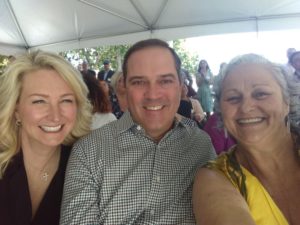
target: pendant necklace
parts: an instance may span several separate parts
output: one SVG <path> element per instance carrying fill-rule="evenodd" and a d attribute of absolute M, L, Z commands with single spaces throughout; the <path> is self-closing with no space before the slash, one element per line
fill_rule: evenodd
<path fill-rule="evenodd" d="M 50 171 L 54 170 L 53 169 L 53 165 L 51 164 L 56 157 L 60 155 L 60 151 L 58 151 L 54 153 L 53 154 L 48 160 L 40 171 L 39 174 L 39 179 L 43 181 L 44 182 L 48 182 L 48 181 L 50 177 Z M 59 164 L 59 160 L 58 158 L 58 162 Z M 50 167 L 49 166 L 50 163 L 51 166 Z M 50 168 L 47 168 L 47 167 L 48 166 Z"/>
<path fill-rule="evenodd" d="M 45 182 L 47 182 L 50 175 L 49 173 L 49 169 L 47 172 L 46 168 L 49 163 L 51 163 L 52 160 L 54 160 L 52 159 L 56 157 L 56 154 L 59 154 L 60 155 L 59 151 L 60 152 L 59 150 L 58 153 L 54 153 L 53 156 L 52 155 L 48 161 L 47 161 L 45 165 L 41 171 L 40 179 Z"/>
<path fill-rule="evenodd" d="M 49 173 L 45 171 L 45 172 L 42 173 L 41 179 L 45 182 L 47 182 L 48 181 Z"/>

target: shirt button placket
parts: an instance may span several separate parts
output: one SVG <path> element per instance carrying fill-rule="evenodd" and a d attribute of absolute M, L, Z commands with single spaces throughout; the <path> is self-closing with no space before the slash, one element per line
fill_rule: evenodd
<path fill-rule="evenodd" d="M 160 176 L 157 176 L 156 178 L 156 182 L 159 183 L 160 183 L 161 179 L 160 181 Z"/>
<path fill-rule="evenodd" d="M 153 209 L 150 210 L 150 215 L 153 216 L 154 216 L 155 212 L 155 210 Z"/>

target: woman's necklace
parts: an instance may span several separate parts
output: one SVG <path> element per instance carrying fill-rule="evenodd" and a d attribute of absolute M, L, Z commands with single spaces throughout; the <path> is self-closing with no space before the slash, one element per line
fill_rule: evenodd
<path fill-rule="evenodd" d="M 57 150 L 49 159 L 45 164 L 42 170 L 41 171 L 41 175 L 40 177 L 42 181 L 47 182 L 50 175 L 50 170 L 55 171 L 57 167 L 56 164 L 60 163 L 59 162 L 59 159 L 57 161 L 59 163 L 54 163 L 55 165 L 51 164 L 52 161 L 56 161 L 57 160 L 55 160 L 58 154 L 58 158 L 60 154 L 60 150 Z M 46 169 L 49 164 L 52 165 L 52 166 L 47 169 Z M 54 167 L 55 170 L 51 169 Z M 55 159 L 53 160 L 54 157 Z"/>
<path fill-rule="evenodd" d="M 31 175 L 35 174 L 36 179 L 40 180 L 46 183 L 47 182 L 48 182 L 58 167 L 60 155 L 60 148 L 56 150 L 45 163 L 40 170 L 38 167 L 31 166 L 33 165 L 30 162 L 29 165 L 29 169 L 33 172 L 30 172 Z"/>
<path fill-rule="evenodd" d="M 47 182 L 48 181 L 49 173 L 46 171 L 45 170 L 42 174 L 41 179 L 45 182 Z"/>

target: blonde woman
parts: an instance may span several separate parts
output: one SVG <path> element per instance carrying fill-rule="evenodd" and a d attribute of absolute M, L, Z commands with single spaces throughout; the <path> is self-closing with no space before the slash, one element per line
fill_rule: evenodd
<path fill-rule="evenodd" d="M 88 91 L 79 73 L 74 67 L 58 55 L 41 51 L 37 51 L 19 57 L 11 64 L 0 78 L 0 104 L 1 108 L 0 115 L 0 216 L 2 225 L 11 224 L 46 224 L 52 225 L 59 224 L 60 208 L 66 166 L 72 144 L 80 137 L 88 133 L 90 128 L 91 114 L 91 107 L 87 98 Z"/>

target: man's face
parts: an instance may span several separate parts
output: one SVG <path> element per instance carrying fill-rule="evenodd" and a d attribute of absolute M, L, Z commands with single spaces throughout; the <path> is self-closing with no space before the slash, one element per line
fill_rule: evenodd
<path fill-rule="evenodd" d="M 158 142 L 164 135 L 168 131 L 172 128 L 174 118 L 179 106 L 181 91 L 181 86 L 176 69 L 174 59 L 170 51 L 167 49 L 160 47 L 150 47 L 136 51 L 129 57 L 128 61 L 126 82 L 127 98 L 129 109 L 134 121 L 142 126 L 149 137 Z"/>
<path fill-rule="evenodd" d="M 87 71 L 88 69 L 88 64 L 85 62 L 83 62 L 82 65 L 82 69 L 83 71 Z"/>
<path fill-rule="evenodd" d="M 291 64 L 295 69 L 296 71 L 300 71 L 300 53 L 297 53 L 293 58 Z"/>
<path fill-rule="evenodd" d="M 110 69 L 110 64 L 104 64 L 104 68 L 106 71 Z"/>

